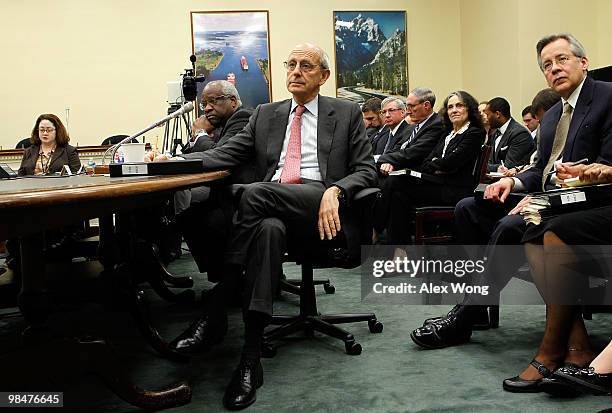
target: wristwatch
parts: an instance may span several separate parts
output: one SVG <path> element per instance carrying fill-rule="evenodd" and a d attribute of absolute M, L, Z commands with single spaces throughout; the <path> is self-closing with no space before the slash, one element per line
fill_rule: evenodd
<path fill-rule="evenodd" d="M 334 187 L 337 189 L 336 196 L 338 200 L 343 200 L 345 197 L 344 190 L 341 188 L 337 186 Z"/>

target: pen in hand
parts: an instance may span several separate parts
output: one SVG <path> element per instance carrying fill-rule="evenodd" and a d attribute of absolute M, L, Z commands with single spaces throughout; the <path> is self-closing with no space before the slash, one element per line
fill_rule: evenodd
<path fill-rule="evenodd" d="M 588 158 L 583 158 L 583 159 L 573 162 L 569 163 L 568 166 L 575 166 L 580 164 L 584 164 L 588 163 Z M 557 173 L 556 168 L 546 174 L 546 176 L 548 176 Z"/>

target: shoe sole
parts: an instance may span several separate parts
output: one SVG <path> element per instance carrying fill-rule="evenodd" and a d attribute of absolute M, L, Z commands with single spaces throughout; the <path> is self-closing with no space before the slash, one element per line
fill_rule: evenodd
<path fill-rule="evenodd" d="M 602 396 L 611 395 L 612 392 L 603 387 L 593 384 L 589 382 L 572 376 L 568 376 L 560 373 L 555 373 L 555 376 L 560 378 L 569 383 L 573 383 L 581 386 L 581 390 L 587 393 L 598 396 Z"/>
<path fill-rule="evenodd" d="M 503 389 L 508 392 L 517 393 L 538 393 L 543 391 L 543 389 L 541 389 L 541 383 L 536 386 L 532 388 L 524 387 L 519 387 L 507 386 L 505 382 L 503 384 Z"/>
<path fill-rule="evenodd" d="M 580 396 L 583 393 L 568 383 L 560 380 L 556 381 L 558 382 L 553 383 L 547 382 L 541 382 L 538 388 L 550 395 L 557 397 L 571 398 Z"/>
<path fill-rule="evenodd" d="M 429 350 L 447 348 L 445 347 L 450 347 L 463 344 L 469 342 L 469 337 L 467 340 L 454 342 L 444 345 L 437 346 L 433 346 L 429 344 L 427 344 L 419 340 L 414 333 L 413 331 L 410 335 L 410 337 L 414 343 L 423 348 Z"/>

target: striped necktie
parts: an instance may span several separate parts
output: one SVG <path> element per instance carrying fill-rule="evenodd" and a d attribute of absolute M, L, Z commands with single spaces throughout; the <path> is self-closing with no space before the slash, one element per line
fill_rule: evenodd
<path fill-rule="evenodd" d="M 546 166 L 543 171 L 542 178 L 542 189 L 546 191 L 545 185 L 549 175 L 547 174 L 553 170 L 555 161 L 561 156 L 567 139 L 571 118 L 573 108 L 569 104 L 568 102 L 565 102 L 563 108 L 563 112 L 558 122 L 555 134 L 550 157 Z"/>
<path fill-rule="evenodd" d="M 403 149 L 411 143 L 417 134 L 420 128 L 420 124 L 416 124 L 416 125 L 411 134 L 408 140 L 401 145 L 400 149 Z"/>

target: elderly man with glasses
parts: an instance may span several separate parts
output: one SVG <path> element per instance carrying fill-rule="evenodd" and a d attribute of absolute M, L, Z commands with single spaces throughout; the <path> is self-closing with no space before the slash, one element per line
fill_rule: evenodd
<path fill-rule="evenodd" d="M 210 170 L 232 168 L 250 161 L 255 165 L 256 182 L 244 186 L 233 224 L 226 262 L 237 269 L 224 277 L 212 293 L 205 314 L 172 343 L 178 351 L 191 352 L 205 349 L 223 339 L 227 329 L 226 297 L 234 292 L 242 277 L 245 285 L 243 312 L 245 327 L 245 341 L 240 361 L 226 390 L 223 401 L 226 408 L 234 410 L 247 407 L 255 401 L 257 388 L 263 384 L 263 369 L 260 361 L 263 331 L 271 319 L 273 299 L 282 270 L 282 264 L 289 234 L 305 242 L 334 238 L 351 223 L 339 221 L 339 202 L 349 202 L 357 191 L 375 185 L 376 175 L 370 143 L 365 132 L 360 107 L 355 103 L 319 95 L 320 88 L 330 77 L 329 58 L 320 47 L 310 44 L 302 44 L 295 47 L 285 63 L 287 88 L 293 97 L 283 101 L 260 105 L 254 112 L 244 130 L 231 138 L 223 145 L 199 154 L 205 168 Z"/>

